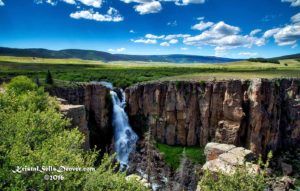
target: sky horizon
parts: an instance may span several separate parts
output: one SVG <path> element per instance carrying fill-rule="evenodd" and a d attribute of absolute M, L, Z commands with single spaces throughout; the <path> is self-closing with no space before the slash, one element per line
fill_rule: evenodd
<path fill-rule="evenodd" d="M 300 0 L 253 0 L 249 1 L 229 0 L 222 2 L 215 0 L 0 0 L 0 46 L 15 48 L 42 48 L 54 50 L 69 49 L 85 49 L 109 52 L 115 54 L 153 55 L 182 54 L 236 58 L 263 57 L 272 57 L 300 53 L 300 48 L 298 44 L 300 39 Z"/>

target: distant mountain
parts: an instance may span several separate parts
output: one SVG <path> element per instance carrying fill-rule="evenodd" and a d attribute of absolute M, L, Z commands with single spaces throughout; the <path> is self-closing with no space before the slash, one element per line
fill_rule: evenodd
<path fill-rule="evenodd" d="M 271 58 L 274 59 L 278 60 L 287 59 L 300 59 L 300 53 L 296 54 L 288 55 L 279 57 Z"/>
<path fill-rule="evenodd" d="M 179 54 L 167 55 L 137 55 L 115 54 L 111 54 L 106 52 L 90 50 L 68 49 L 56 51 L 52 50 L 44 49 L 20 49 L 12 48 L 0 47 L 0 56 L 7 56 L 28 57 L 51 58 L 75 58 L 87 60 L 97 60 L 106 62 L 115 61 L 134 61 L 157 62 L 161 62 L 184 63 L 222 63 L 236 61 L 242 60 L 240 59 L 235 59 L 225 58 L 210 56 L 183 55 Z"/>

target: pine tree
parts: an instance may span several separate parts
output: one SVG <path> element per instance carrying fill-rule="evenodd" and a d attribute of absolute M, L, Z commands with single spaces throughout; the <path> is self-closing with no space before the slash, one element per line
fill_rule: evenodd
<path fill-rule="evenodd" d="M 48 70 L 46 78 L 46 84 L 48 84 L 52 85 L 54 82 L 51 74 L 49 70 Z"/>

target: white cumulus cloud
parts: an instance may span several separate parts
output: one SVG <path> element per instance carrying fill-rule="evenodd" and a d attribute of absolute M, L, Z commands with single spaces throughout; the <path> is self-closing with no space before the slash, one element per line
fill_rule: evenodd
<path fill-rule="evenodd" d="M 256 30 L 253 30 L 250 32 L 250 36 L 254 36 L 262 31 L 261 29 L 255 29 Z"/>
<path fill-rule="evenodd" d="M 44 2 L 54 6 L 55 5 L 60 1 L 63 2 L 70 4 L 76 5 L 76 4 L 78 5 L 80 3 L 86 6 L 90 6 L 92 7 L 99 8 L 101 7 L 103 2 L 101 1 L 103 0 L 34 0 L 35 3 L 39 4 L 44 3 Z"/>
<path fill-rule="evenodd" d="M 159 45 L 162 46 L 167 47 L 171 45 L 167 42 L 163 42 Z"/>
<path fill-rule="evenodd" d="M 44 2 L 49 4 L 53 6 L 54 6 L 58 3 L 57 2 L 56 0 L 35 0 L 33 1 L 37 4 L 41 4 L 44 3 Z"/>
<path fill-rule="evenodd" d="M 61 0 L 64 2 L 70 4 L 76 4 L 75 0 Z"/>
<path fill-rule="evenodd" d="M 115 49 L 110 49 L 107 51 L 112 52 L 118 52 L 118 53 L 126 51 L 126 48 L 119 48 Z"/>
<path fill-rule="evenodd" d="M 275 29 L 271 29 L 266 31 L 265 32 L 263 36 L 265 38 L 269 38 L 273 36 L 275 34 L 281 29 L 279 28 L 273 28 Z"/>
<path fill-rule="evenodd" d="M 300 0 L 281 0 L 281 2 L 287 2 L 291 3 L 291 6 L 296 7 L 296 6 L 300 6 Z"/>
<path fill-rule="evenodd" d="M 134 6 L 135 12 L 136 10 L 139 14 L 143 15 L 152 13 L 156 13 L 162 10 L 162 6 L 161 6 L 160 2 L 156 1 L 150 1 L 152 2 L 148 2 L 144 3 Z"/>
<path fill-rule="evenodd" d="M 153 13 L 157 13 L 161 11 L 162 9 L 161 1 L 162 2 L 172 2 L 179 6 L 185 6 L 191 4 L 200 4 L 205 3 L 205 0 L 119 0 L 125 3 L 134 3 L 139 4 L 134 6 L 135 11 L 139 12 L 139 14 L 143 15 Z M 178 24 L 176 23 L 169 23 L 176 26 Z"/>
<path fill-rule="evenodd" d="M 98 12 L 94 12 L 93 10 L 84 10 L 75 12 L 70 14 L 70 17 L 76 19 L 83 19 L 94 20 L 100 22 L 118 22 L 123 21 L 123 17 L 121 16 L 117 10 L 111 7 L 110 7 L 107 12 L 106 14 L 102 14 Z"/>
<path fill-rule="evenodd" d="M 275 34 L 274 35 L 275 42 L 280 46 L 293 45 L 291 46 L 295 45 L 300 38 L 300 25 L 289 25 L 282 28 Z"/>
<path fill-rule="evenodd" d="M 300 11 L 299 13 L 291 17 L 291 21 L 294 23 L 300 22 Z"/>
<path fill-rule="evenodd" d="M 258 55 L 258 53 L 254 52 L 240 52 L 239 55 L 242 56 L 249 57 L 253 57 Z"/>
<path fill-rule="evenodd" d="M 178 42 L 178 40 L 176 39 L 172 39 L 168 42 L 171 44 L 177 44 Z"/>
<path fill-rule="evenodd" d="M 250 48 L 254 45 L 259 46 L 261 46 L 265 44 L 265 39 L 256 37 L 249 35 L 243 35 L 239 34 L 241 30 L 240 29 L 239 27 L 234 26 L 224 23 L 226 22 L 221 21 L 217 23 L 203 29 L 204 31 L 199 34 L 199 35 L 187 37 L 183 40 L 184 44 L 189 45 L 199 46 L 206 45 L 215 47 L 215 55 L 218 56 L 222 56 L 226 54 L 226 50 L 231 49 L 237 48 L 241 47 Z M 257 31 L 252 31 L 252 35 L 257 33 L 259 31 L 255 30 Z"/>
<path fill-rule="evenodd" d="M 156 44 L 157 42 L 157 40 L 155 39 L 138 39 L 136 40 L 131 40 L 132 42 L 137 43 L 152 44 Z"/>
<path fill-rule="evenodd" d="M 165 35 L 158 36 L 151 34 L 147 34 L 146 33 L 145 38 L 152 39 L 161 39 L 165 37 Z"/>
<path fill-rule="evenodd" d="M 1 0 L 0 1 L 0 6 L 4 6 L 5 5 L 3 1 Z"/>
<path fill-rule="evenodd" d="M 102 0 L 77 0 L 79 1 L 83 4 L 87 6 L 91 6 L 96 8 L 100 8 L 102 4 Z"/>
<path fill-rule="evenodd" d="M 201 22 L 193 26 L 192 25 L 192 29 L 199 30 L 201 31 L 206 29 L 210 27 L 215 23 L 211 22 L 207 22 L 201 21 Z"/>
<path fill-rule="evenodd" d="M 293 22 L 285 26 L 268 30 L 265 32 L 263 37 L 267 39 L 273 37 L 278 46 L 290 46 L 294 49 L 297 45 L 297 41 L 300 40 L 300 13 L 297 14 L 291 17 L 291 21 Z"/>

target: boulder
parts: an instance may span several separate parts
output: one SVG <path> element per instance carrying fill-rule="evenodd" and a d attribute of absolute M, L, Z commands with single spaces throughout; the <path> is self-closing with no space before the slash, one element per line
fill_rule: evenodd
<path fill-rule="evenodd" d="M 146 179 L 141 177 L 141 176 L 134 174 L 132 174 L 125 177 L 126 181 L 134 181 L 132 180 L 140 182 L 141 184 L 147 188 L 150 188 L 151 186 L 151 185 Z"/>
<path fill-rule="evenodd" d="M 225 174 L 230 174 L 234 173 L 237 167 L 241 167 L 245 165 L 249 173 L 258 173 L 259 171 L 259 166 L 255 164 L 251 163 L 255 158 L 255 154 L 251 152 L 251 151 L 241 147 L 237 147 L 233 145 L 229 145 L 216 143 L 208 143 L 205 148 L 205 153 L 207 160 L 203 167 L 204 170 L 208 170 L 214 172 L 219 172 Z"/>
<path fill-rule="evenodd" d="M 213 160 L 219 157 L 219 155 L 220 155 L 227 152 L 232 149 L 236 147 L 233 145 L 224 144 L 216 143 L 211 142 L 213 143 L 208 143 L 205 147 L 204 151 L 206 158 L 207 161 Z"/>
<path fill-rule="evenodd" d="M 284 191 L 293 190 L 294 186 L 295 180 L 290 178 L 291 177 L 285 176 L 283 177 L 279 177 L 271 183 L 271 189 L 274 191 Z"/>
<path fill-rule="evenodd" d="M 285 176 L 291 175 L 293 172 L 293 170 L 292 165 L 282 162 L 281 163 L 281 167 L 282 171 Z"/>

